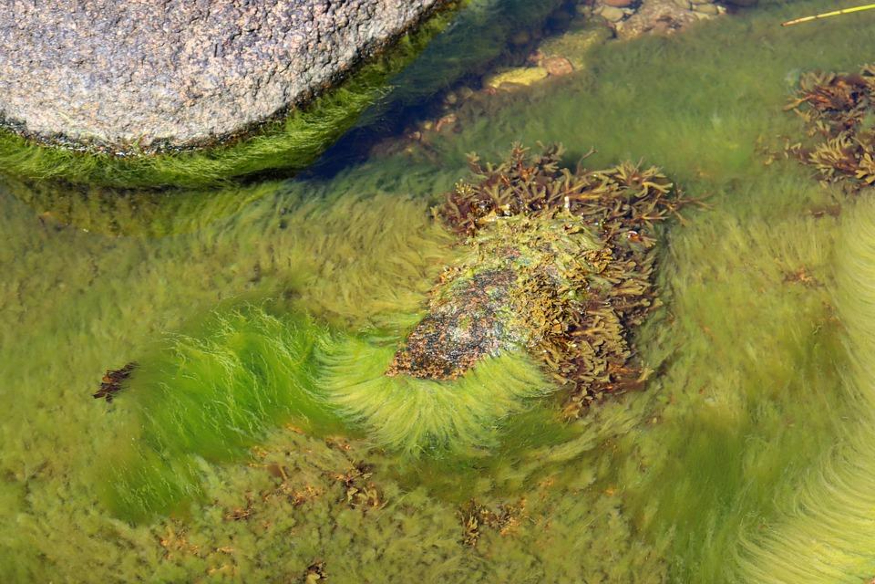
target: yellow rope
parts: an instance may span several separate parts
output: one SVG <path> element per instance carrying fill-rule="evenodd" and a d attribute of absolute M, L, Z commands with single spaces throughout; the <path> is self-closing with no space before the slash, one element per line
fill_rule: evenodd
<path fill-rule="evenodd" d="M 875 9 L 875 4 L 869 4 L 867 5 L 854 7 L 830 12 L 799 18 L 785 22 L 780 26 L 788 26 L 816 20 L 846 14 L 868 10 Z"/>

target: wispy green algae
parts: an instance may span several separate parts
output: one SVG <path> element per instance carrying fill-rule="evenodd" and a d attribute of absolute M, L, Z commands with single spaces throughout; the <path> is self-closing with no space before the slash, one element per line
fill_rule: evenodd
<path fill-rule="evenodd" d="M 847 207 L 837 248 L 837 284 L 834 295 L 838 313 L 844 325 L 841 336 L 850 354 L 846 368 L 844 389 L 854 407 L 834 434 L 833 448 L 814 464 L 793 495 L 780 502 L 781 516 L 745 538 L 738 553 L 743 576 L 753 582 L 857 582 L 869 580 L 875 572 L 875 558 L 871 552 L 875 528 L 875 520 L 872 482 L 873 414 L 872 362 L 873 340 L 873 251 L 875 245 L 875 202 L 865 192 L 860 203 Z M 804 557 L 809 558 L 803 562 L 791 560 Z"/>
<path fill-rule="evenodd" d="M 500 425 L 506 418 L 532 407 L 531 399 L 546 395 L 556 389 L 532 360 L 522 355 L 512 353 L 494 357 L 483 361 L 452 382 L 416 378 L 406 375 L 386 376 L 398 343 L 378 343 L 349 339 L 328 347 L 321 359 L 324 367 L 322 385 L 332 404 L 338 408 L 344 417 L 363 426 L 375 444 L 417 456 L 425 454 L 439 457 L 497 445 L 500 437 Z"/>
<path fill-rule="evenodd" d="M 502 421 L 531 407 L 531 399 L 555 390 L 536 364 L 524 357 L 509 355 L 482 363 L 454 384 L 384 375 L 397 343 L 344 337 L 302 316 L 276 317 L 261 307 L 247 305 L 213 312 L 199 324 L 187 326 L 185 334 L 172 335 L 142 356 L 109 402 L 122 415 L 126 425 L 113 429 L 113 439 L 100 447 L 106 452 L 94 479 L 111 511 L 124 519 L 140 521 L 181 509 L 186 503 L 203 495 L 200 484 L 203 464 L 246 459 L 252 448 L 265 439 L 269 431 L 284 424 L 314 436 L 365 433 L 375 446 L 414 455 L 444 456 L 497 445 Z"/>
<path fill-rule="evenodd" d="M 199 495 L 197 458 L 219 463 L 242 455 L 266 435 L 269 429 L 291 420 L 309 431 L 326 432 L 337 423 L 316 391 L 312 355 L 325 331 L 306 319 L 280 319 L 252 306 L 214 314 L 186 335 L 174 335 L 139 363 L 112 402 L 118 408 L 132 410 L 135 424 L 127 440 L 139 456 L 131 457 L 125 448 L 108 446 L 108 465 L 99 472 L 109 492 L 110 506 L 124 518 L 143 518 L 170 510 L 188 495 Z"/>
<path fill-rule="evenodd" d="M 230 184 L 221 188 L 173 190 L 127 189 L 80 185 L 66 185 L 62 188 L 54 181 L 23 181 L 7 175 L 0 177 L 4 190 L 26 204 L 38 213 L 43 224 L 51 228 L 72 227 L 90 232 L 116 236 L 159 237 L 198 230 L 219 220 L 234 215 L 254 201 L 282 190 L 280 183 L 275 181 L 265 181 L 256 185 Z"/>

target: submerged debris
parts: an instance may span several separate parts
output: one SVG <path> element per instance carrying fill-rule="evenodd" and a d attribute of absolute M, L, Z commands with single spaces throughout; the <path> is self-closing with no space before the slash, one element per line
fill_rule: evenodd
<path fill-rule="evenodd" d="M 116 370 L 107 370 L 101 381 L 99 390 L 92 395 L 96 399 L 105 399 L 107 403 L 112 403 L 114 397 L 122 388 L 122 383 L 129 378 L 133 371 L 137 366 L 137 362 L 130 362 L 120 369 Z"/>
<path fill-rule="evenodd" d="M 808 136 L 813 139 L 813 144 L 789 143 L 785 146 L 786 152 L 806 164 L 813 166 L 822 180 L 832 183 L 841 182 L 855 190 L 875 184 L 875 65 L 865 65 L 859 74 L 809 73 L 800 78 L 800 90 L 784 109 L 795 111 L 806 123 Z"/>
<path fill-rule="evenodd" d="M 570 389 L 565 414 L 578 417 L 585 405 L 603 393 L 641 387 L 648 372 L 633 363 L 630 333 L 658 303 L 653 290 L 655 223 L 676 215 L 686 201 L 660 171 L 627 163 L 602 171 L 560 169 L 561 149 L 556 145 L 533 157 L 518 145 L 503 164 L 482 166 L 472 155 L 471 170 L 481 179 L 477 184 L 459 182 L 436 213 L 448 228 L 464 238 L 469 252 L 458 264 L 448 267 L 432 292 L 428 314 L 410 334 L 386 373 L 434 379 L 455 379 L 485 357 L 522 346 L 542 361 L 547 372 L 560 384 Z"/>
<path fill-rule="evenodd" d="M 525 500 L 521 500 L 515 504 L 507 504 L 499 505 L 497 509 L 493 510 L 472 499 L 461 508 L 458 513 L 463 529 L 463 536 L 462 540 L 465 545 L 476 546 L 483 528 L 487 528 L 497 531 L 502 535 L 507 535 L 518 525 L 525 509 Z"/>
<path fill-rule="evenodd" d="M 372 467 L 362 462 L 357 462 L 344 474 L 339 474 L 334 477 L 344 488 L 344 501 L 349 507 L 361 509 L 365 511 L 382 507 L 384 503 L 382 495 L 373 482 L 369 480 L 373 474 Z"/>
<path fill-rule="evenodd" d="M 327 581 L 327 573 L 325 569 L 325 562 L 321 560 L 317 559 L 308 566 L 305 572 L 303 580 L 304 584 L 314 584 L 318 582 L 323 582 Z"/>

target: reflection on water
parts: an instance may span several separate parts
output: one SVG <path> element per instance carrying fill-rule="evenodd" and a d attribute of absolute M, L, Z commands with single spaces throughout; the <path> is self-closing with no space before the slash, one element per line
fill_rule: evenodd
<path fill-rule="evenodd" d="M 484 91 L 476 82 L 483 73 L 462 62 L 457 82 L 378 129 L 372 125 L 333 150 L 322 167 L 306 176 L 202 192 L 126 193 L 4 180 L 0 188 L 0 380 L 5 413 L 0 428 L 0 573 L 5 581 L 300 581 L 322 575 L 335 582 L 388 581 L 578 582 L 862 581 L 875 575 L 871 552 L 875 529 L 865 492 L 872 413 L 859 368 L 870 361 L 865 296 L 869 206 L 865 190 L 854 197 L 815 181 L 801 164 L 773 155 L 787 137 L 803 137 L 802 121 L 782 110 L 800 73 L 814 69 L 856 71 L 875 48 L 872 14 L 781 30 L 781 20 L 825 10 L 834 2 L 773 3 L 691 27 L 672 36 L 606 42 L 571 73 L 507 91 Z M 158 353 L 170 356 L 155 382 L 180 363 L 199 368 L 215 335 L 202 327 L 247 305 L 263 311 L 270 326 L 307 316 L 318 327 L 321 346 L 340 348 L 351 375 L 373 365 L 364 344 L 391 355 L 393 343 L 420 318 L 433 282 L 461 253 L 428 209 L 467 174 L 466 152 L 501 161 L 515 142 L 564 142 L 569 165 L 594 148 L 585 165 L 600 169 L 629 158 L 660 166 L 690 197 L 706 199 L 709 209 L 684 212 L 659 257 L 661 309 L 635 339 L 640 359 L 655 371 L 645 390 L 606 400 L 572 424 L 555 415 L 561 402 L 548 398 L 499 426 L 500 444 L 459 457 L 412 458 L 374 446 L 366 431 L 318 433 L 292 418 L 274 417 L 257 429 L 237 413 L 251 407 L 225 397 L 184 404 L 157 400 L 152 413 L 131 387 L 109 403 L 91 398 L 104 372 Z M 118 520 L 107 504 L 113 471 L 143 458 L 168 474 L 150 485 L 168 489 L 185 472 L 197 477 L 197 490 L 171 515 L 133 524 Z M 224 336 L 222 372 L 239 362 L 268 387 L 281 387 L 290 364 L 277 356 L 285 346 L 253 315 Z M 253 448 L 232 458 L 210 452 L 217 431 L 244 434 L 255 428 Z M 163 432 L 199 447 L 181 468 Z M 512 53 L 502 67 L 528 66 Z M 398 88 L 415 85 L 415 68 Z"/>

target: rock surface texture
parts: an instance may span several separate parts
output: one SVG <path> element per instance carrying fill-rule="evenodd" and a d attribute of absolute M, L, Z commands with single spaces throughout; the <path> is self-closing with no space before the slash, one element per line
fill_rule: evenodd
<path fill-rule="evenodd" d="M 386 46 L 447 1 L 443 0 L 119 0 L 12 0 L 0 14 L 0 121 L 17 132 L 43 140 L 105 148 L 114 152 L 147 151 L 196 146 L 239 134 L 332 86 L 359 61 Z"/>

